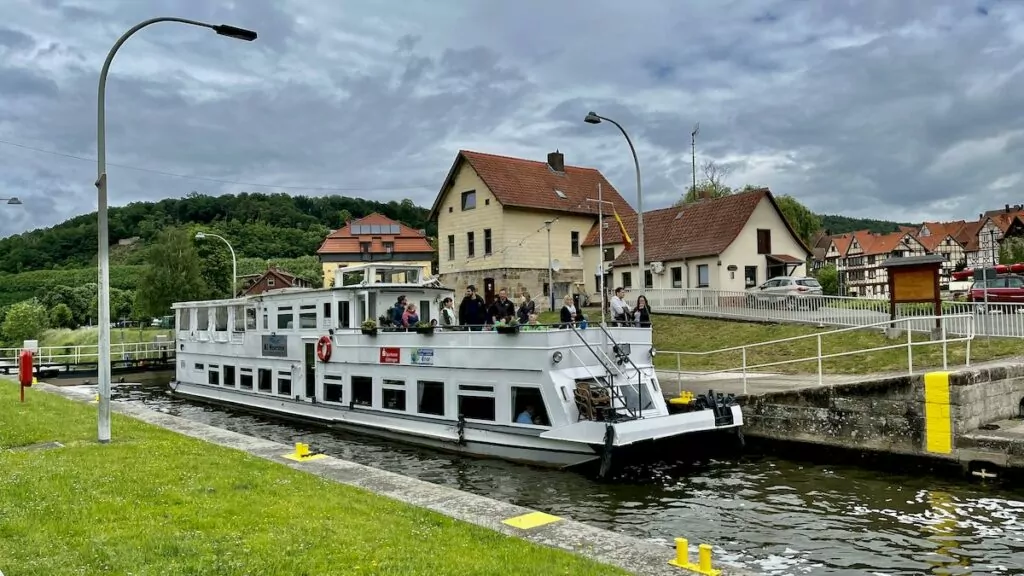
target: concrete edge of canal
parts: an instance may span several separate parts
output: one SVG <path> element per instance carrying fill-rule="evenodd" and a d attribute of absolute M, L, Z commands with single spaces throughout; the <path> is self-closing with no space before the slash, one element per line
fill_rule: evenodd
<path fill-rule="evenodd" d="M 676 550 L 670 547 L 496 500 L 326 455 L 300 459 L 294 456 L 296 447 L 242 434 L 160 412 L 135 404 L 111 401 L 111 410 L 180 434 L 244 452 L 343 484 L 359 488 L 415 506 L 426 508 L 446 516 L 545 546 L 569 551 L 605 564 L 616 566 L 636 574 L 676 576 L 699 573 L 670 565 L 668 561 L 676 559 Z M 88 402 L 93 398 L 82 391 L 39 382 L 38 389 L 75 401 Z M 757 573 L 715 561 L 714 569 L 724 576 L 753 576 Z M 682 534 L 678 537 L 690 538 L 689 561 L 696 563 L 698 559 L 697 546 L 702 543 L 692 535 Z"/>

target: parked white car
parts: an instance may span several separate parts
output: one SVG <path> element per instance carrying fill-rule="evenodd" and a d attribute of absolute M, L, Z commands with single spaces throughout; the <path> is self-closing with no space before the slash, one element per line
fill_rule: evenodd
<path fill-rule="evenodd" d="M 800 276 L 781 276 L 772 278 L 758 286 L 747 289 L 746 304 L 751 307 L 783 307 L 791 309 L 804 308 L 815 310 L 821 306 L 823 292 L 821 286 L 815 278 Z"/>

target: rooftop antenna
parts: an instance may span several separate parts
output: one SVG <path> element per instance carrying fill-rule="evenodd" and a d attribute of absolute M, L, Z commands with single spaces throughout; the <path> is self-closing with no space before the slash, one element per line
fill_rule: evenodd
<path fill-rule="evenodd" d="M 699 132 L 699 122 L 697 122 L 691 132 L 691 146 L 692 168 L 692 189 L 694 192 L 694 196 L 696 196 L 696 176 L 695 153 L 695 140 L 696 136 Z"/>

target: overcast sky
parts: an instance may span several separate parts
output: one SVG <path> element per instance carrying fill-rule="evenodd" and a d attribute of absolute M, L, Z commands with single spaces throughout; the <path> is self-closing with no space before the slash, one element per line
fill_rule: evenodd
<path fill-rule="evenodd" d="M 257 29 L 260 39 L 251 43 L 222 38 L 202 28 L 164 23 L 147 28 L 127 41 L 114 60 L 107 88 L 107 160 L 111 204 L 182 196 L 192 191 L 213 194 L 247 191 L 353 195 L 380 200 L 408 198 L 429 207 L 459 148 L 538 159 L 558 148 L 568 164 L 600 168 L 627 199 L 635 201 L 634 173 L 627 143 L 613 126 L 582 123 L 589 109 L 621 122 L 635 141 L 643 175 L 645 209 L 660 208 L 676 200 L 691 180 L 690 131 L 700 121 L 696 158 L 732 166 L 728 185 L 768 185 L 775 193 L 793 195 L 817 212 L 905 220 L 977 217 L 982 210 L 1022 201 L 1024 3 L 994 0 L 760 1 L 698 0 L 352 1 L 244 0 L 1 0 L 0 13 L 0 197 L 19 196 L 24 206 L 0 206 L 0 237 L 95 210 L 96 84 L 105 53 L 124 30 L 151 16 L 176 16 Z"/>

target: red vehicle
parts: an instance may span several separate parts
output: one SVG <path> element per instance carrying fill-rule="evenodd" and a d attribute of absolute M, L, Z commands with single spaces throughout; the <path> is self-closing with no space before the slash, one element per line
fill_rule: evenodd
<path fill-rule="evenodd" d="M 988 280 L 974 282 L 969 292 L 968 298 L 971 302 L 982 303 L 986 301 L 986 287 L 987 289 L 987 302 L 994 304 L 1016 304 L 1024 307 L 1024 277 L 1017 275 L 1002 275 Z"/>
<path fill-rule="evenodd" d="M 993 269 L 998 276 L 999 275 L 1011 274 L 1024 272 L 1024 263 L 1016 263 L 1008 265 L 1002 264 L 989 267 Z M 966 269 L 952 273 L 952 277 L 954 280 L 961 281 L 972 279 L 974 276 L 974 272 L 973 268 L 966 268 Z"/>

